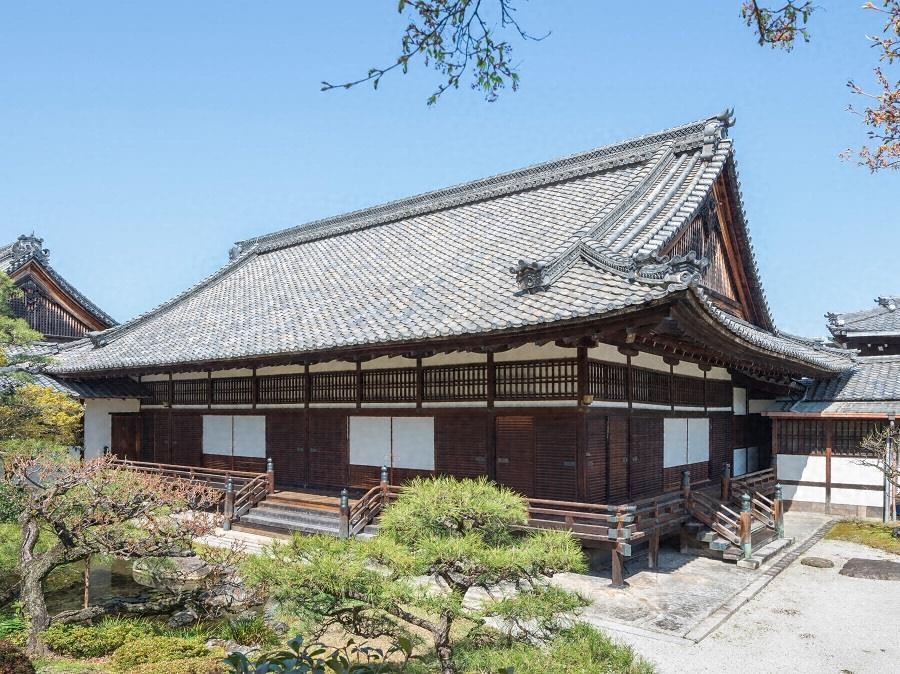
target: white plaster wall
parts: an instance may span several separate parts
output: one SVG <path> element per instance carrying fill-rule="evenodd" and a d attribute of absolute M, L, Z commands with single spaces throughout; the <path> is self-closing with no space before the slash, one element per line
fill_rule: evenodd
<path fill-rule="evenodd" d="M 697 364 L 686 361 L 680 361 L 677 365 L 673 366 L 673 373 L 677 375 L 689 376 L 701 378 L 703 377 L 703 372 Z"/>
<path fill-rule="evenodd" d="M 793 500 L 817 503 L 825 503 L 826 497 L 826 492 L 825 487 L 817 487 L 801 485 L 784 485 L 782 494 L 784 500 L 793 501 Z"/>
<path fill-rule="evenodd" d="M 715 379 L 720 380 L 731 381 L 731 376 L 725 368 L 717 367 L 713 367 L 707 374 L 707 379 Z"/>
<path fill-rule="evenodd" d="M 103 446 L 111 446 L 111 412 L 121 413 L 136 412 L 140 411 L 140 402 L 135 399 L 86 399 L 84 407 L 84 435 L 85 457 L 94 458 L 102 454 Z"/>
<path fill-rule="evenodd" d="M 601 343 L 596 347 L 588 349 L 588 358 L 615 363 L 627 363 L 627 357 L 619 352 L 616 346 Z"/>
<path fill-rule="evenodd" d="M 750 414 L 757 414 L 777 408 L 777 401 L 772 399 L 750 399 L 748 405 L 748 410 Z"/>
<path fill-rule="evenodd" d="M 416 359 L 397 356 L 392 357 L 384 356 L 361 363 L 361 370 L 402 368 L 411 367 L 416 367 Z"/>
<path fill-rule="evenodd" d="M 832 457 L 831 462 L 831 479 L 833 483 L 837 483 L 867 485 L 882 486 L 884 481 L 883 475 L 877 468 L 870 466 L 860 465 L 857 459 L 846 457 Z"/>
<path fill-rule="evenodd" d="M 832 488 L 831 493 L 831 500 L 832 504 L 872 506 L 879 507 L 883 507 L 884 497 L 883 491 L 837 488 Z"/>
<path fill-rule="evenodd" d="M 252 369 L 248 368 L 236 368 L 238 369 L 221 370 L 212 372 L 210 377 L 215 378 L 244 377 L 253 375 Z"/>
<path fill-rule="evenodd" d="M 486 354 L 470 352 L 453 352 L 449 353 L 436 354 L 431 357 L 423 359 L 423 366 L 459 365 L 460 364 L 475 364 L 484 363 L 488 360 Z"/>
<path fill-rule="evenodd" d="M 734 415 L 745 415 L 748 413 L 747 408 L 747 391 L 745 388 L 733 387 L 733 402 L 732 406 Z"/>
<path fill-rule="evenodd" d="M 202 372 L 195 372 L 173 373 L 173 379 L 176 380 L 204 379 L 208 379 L 208 373 L 204 371 Z"/>
<path fill-rule="evenodd" d="M 642 352 L 632 358 L 632 366 L 666 372 L 670 372 L 670 366 L 664 362 L 662 357 L 644 352 Z"/>
<path fill-rule="evenodd" d="M 265 375 L 288 374 L 300 374 L 304 373 L 304 365 L 289 365 L 267 366 L 256 369 L 259 376 Z"/>
<path fill-rule="evenodd" d="M 310 364 L 310 373 L 320 372 L 345 371 L 352 371 L 356 369 L 355 363 L 344 361 L 327 361 L 329 362 Z"/>
<path fill-rule="evenodd" d="M 150 375 L 144 375 L 140 377 L 140 382 L 146 382 L 157 381 L 168 380 L 168 374 L 152 374 Z"/>
<path fill-rule="evenodd" d="M 503 362 L 525 360 L 534 360 L 554 358 L 572 358 L 577 356 L 577 349 L 560 347 L 552 343 L 549 343 L 541 346 L 534 344 L 528 344 L 505 351 L 497 352 L 494 357 L 495 362 Z"/>
<path fill-rule="evenodd" d="M 784 480 L 810 482 L 826 482 L 826 465 L 824 456 L 783 455 L 779 454 L 777 458 L 777 475 L 779 480 Z M 833 476 L 832 481 L 836 481 Z"/>

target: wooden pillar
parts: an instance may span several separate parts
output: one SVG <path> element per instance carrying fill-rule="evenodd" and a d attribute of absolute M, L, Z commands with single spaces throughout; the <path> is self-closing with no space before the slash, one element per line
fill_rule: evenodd
<path fill-rule="evenodd" d="M 778 483 L 776 483 L 774 488 L 773 511 L 773 517 L 777 538 L 785 538 L 784 527 L 782 493 L 782 486 Z"/>
<path fill-rule="evenodd" d="M 224 516 L 223 529 L 227 531 L 231 530 L 232 522 L 234 515 L 234 484 L 233 480 L 230 476 L 227 481 L 226 487 L 224 507 Z"/>
<path fill-rule="evenodd" d="M 496 415 L 495 406 L 496 384 L 496 368 L 495 364 L 494 353 L 490 351 L 486 355 L 486 380 L 486 387 L 487 413 L 488 417 L 487 424 L 487 446 L 486 469 L 489 479 L 496 479 Z"/>
<path fill-rule="evenodd" d="M 660 509 L 658 501 L 655 498 L 653 515 L 654 523 L 653 529 L 648 544 L 648 568 L 652 570 L 658 569 L 658 559 L 660 538 L 659 527 Z"/>
<path fill-rule="evenodd" d="M 421 357 L 416 357 L 416 405 L 417 409 L 421 410 L 424 396 L 424 371 Z"/>
<path fill-rule="evenodd" d="M 211 369 L 207 373 L 207 408 L 210 409 L 212 405 L 213 401 L 213 386 L 211 374 Z"/>
<path fill-rule="evenodd" d="M 310 372 L 310 366 L 307 361 L 304 365 L 304 397 L 303 402 L 304 406 L 303 451 L 306 471 L 305 469 L 304 487 L 308 486 L 311 467 L 311 454 L 309 445 L 310 427 L 310 401 L 312 397 L 312 378 Z"/>
<path fill-rule="evenodd" d="M 256 409 L 258 402 L 258 385 L 257 368 L 253 366 L 251 377 L 251 400 L 252 408 Z"/>
<path fill-rule="evenodd" d="M 576 485 L 576 498 L 580 501 L 587 500 L 586 470 L 587 432 L 587 418 L 589 401 L 588 370 L 588 347 L 580 346 L 577 350 L 577 389 L 578 405 L 575 418 L 576 430 L 576 469 L 575 473 Z"/>
<path fill-rule="evenodd" d="M 743 559 L 749 559 L 752 555 L 752 545 L 751 534 L 752 530 L 751 509 L 751 498 L 750 493 L 745 491 L 742 495 L 741 500 L 742 505 L 740 514 L 739 529 L 740 539 Z"/>
<path fill-rule="evenodd" d="M 722 467 L 720 500 L 725 503 L 730 502 L 731 496 L 731 463 L 725 462 Z"/>
<path fill-rule="evenodd" d="M 616 542 L 612 550 L 612 580 L 611 587 L 616 588 L 623 588 L 627 586 L 624 577 L 624 555 L 621 548 L 624 538 L 625 517 L 626 513 L 624 507 L 620 506 L 617 510 Z"/>
<path fill-rule="evenodd" d="M 267 478 L 267 490 L 268 494 L 273 494 L 275 491 L 275 480 L 274 465 L 273 460 L 270 456 L 267 460 L 266 468 Z"/>
<path fill-rule="evenodd" d="M 358 409 L 361 408 L 362 399 L 363 395 L 363 383 L 361 361 L 356 361 L 356 406 Z"/>
<path fill-rule="evenodd" d="M 691 494 L 691 479 L 690 470 L 683 470 L 682 473 L 681 488 L 682 496 L 686 504 L 690 504 Z"/>

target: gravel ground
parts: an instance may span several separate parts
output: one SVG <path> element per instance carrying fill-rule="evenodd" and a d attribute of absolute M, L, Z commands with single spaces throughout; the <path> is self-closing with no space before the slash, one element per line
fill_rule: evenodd
<path fill-rule="evenodd" d="M 708 637 L 696 644 L 680 639 L 610 632 L 612 636 L 635 647 L 638 652 L 655 663 L 660 673 L 717 672 L 781 672 L 818 674 L 851 672 L 855 674 L 900 671 L 900 643 L 897 626 L 900 622 L 900 582 L 846 577 L 837 573 L 849 558 L 886 559 L 899 560 L 898 556 L 861 545 L 841 541 L 821 540 L 803 555 L 828 558 L 835 562 L 835 568 L 822 569 L 805 566 L 795 561 Z"/>

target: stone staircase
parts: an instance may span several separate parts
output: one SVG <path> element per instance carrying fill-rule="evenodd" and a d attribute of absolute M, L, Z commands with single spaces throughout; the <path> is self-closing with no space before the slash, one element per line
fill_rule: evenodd
<path fill-rule="evenodd" d="M 232 526 L 234 530 L 252 533 L 262 533 L 285 537 L 297 532 L 309 534 L 324 534 L 338 536 L 340 515 L 338 510 L 324 504 L 319 500 L 280 497 L 277 493 L 269 496 L 240 517 Z"/>

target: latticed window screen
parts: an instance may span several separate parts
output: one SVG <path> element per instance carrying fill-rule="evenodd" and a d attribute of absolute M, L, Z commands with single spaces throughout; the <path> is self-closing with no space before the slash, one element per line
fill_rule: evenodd
<path fill-rule="evenodd" d="M 345 372 L 326 372 L 311 374 L 311 402 L 352 402 L 356 400 L 357 394 L 357 374 L 354 370 Z"/>
<path fill-rule="evenodd" d="M 149 382 L 144 382 L 144 386 L 146 386 L 149 391 L 150 397 L 149 403 L 153 405 L 164 405 L 169 403 L 169 381 L 151 381 Z"/>
<path fill-rule="evenodd" d="M 623 365 L 606 363 L 592 360 L 588 364 L 588 392 L 598 400 L 615 401 L 622 401 L 627 400 L 627 367 Z"/>
<path fill-rule="evenodd" d="M 496 363 L 496 398 L 502 400 L 555 399 L 565 399 L 574 397 L 577 392 L 577 361 L 573 359 L 556 359 L 550 360 Z"/>
<path fill-rule="evenodd" d="M 424 368 L 423 375 L 424 383 L 423 400 L 428 401 L 483 400 L 487 399 L 487 364 L 469 364 L 463 365 L 436 366 Z"/>
<path fill-rule="evenodd" d="M 675 375 L 673 384 L 674 392 L 674 403 L 677 405 L 704 406 L 704 379 Z"/>
<path fill-rule="evenodd" d="M 876 422 L 861 420 L 836 420 L 834 424 L 832 453 L 836 455 L 851 456 L 864 456 L 868 453 L 860 447 L 860 442 L 883 425 Z"/>
<path fill-rule="evenodd" d="M 231 378 L 214 378 L 210 380 L 212 385 L 212 404 L 249 404 L 253 402 L 252 395 L 252 378 L 248 377 L 233 377 Z"/>
<path fill-rule="evenodd" d="M 632 368 L 632 399 L 636 402 L 640 402 L 660 404 L 670 404 L 670 391 L 671 377 L 668 373 L 638 368 Z"/>
<path fill-rule="evenodd" d="M 825 434 L 823 421 L 784 419 L 778 422 L 778 452 L 782 454 L 809 455 L 823 455 L 825 451 Z"/>
<path fill-rule="evenodd" d="M 362 401 L 369 402 L 416 401 L 416 370 L 412 368 L 400 368 L 396 369 L 374 370 L 362 370 Z"/>
<path fill-rule="evenodd" d="M 305 375 L 300 373 L 293 374 L 271 375 L 259 377 L 257 382 L 258 390 L 258 404 L 295 404 L 304 402 L 305 396 Z"/>
<path fill-rule="evenodd" d="M 173 403 L 181 405 L 206 405 L 209 399 L 209 380 L 205 378 L 199 379 L 174 380 L 173 383 Z"/>

